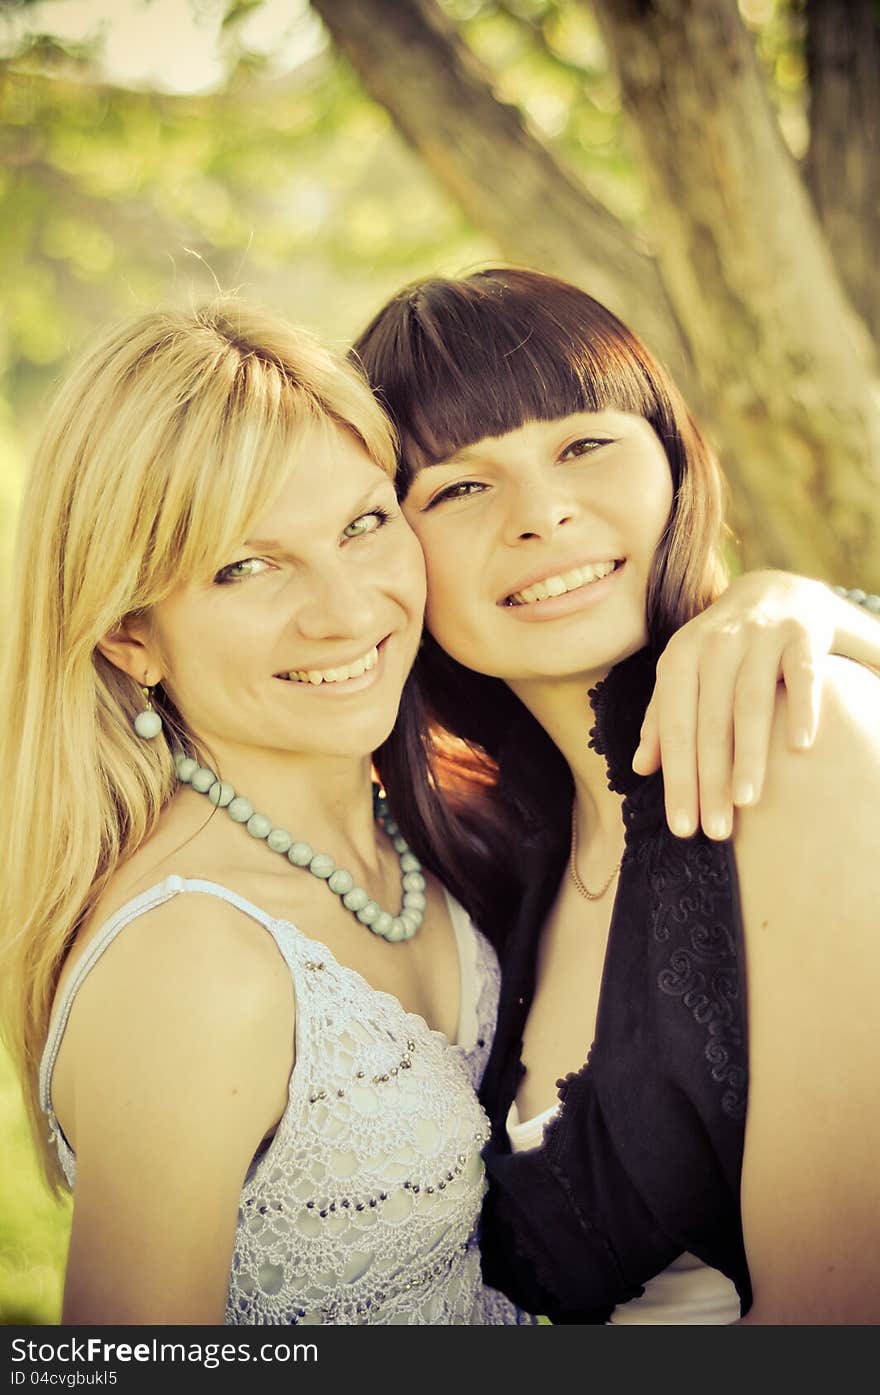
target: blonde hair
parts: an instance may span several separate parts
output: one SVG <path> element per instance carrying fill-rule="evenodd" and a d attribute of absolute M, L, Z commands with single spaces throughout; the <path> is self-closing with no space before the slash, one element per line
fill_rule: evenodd
<path fill-rule="evenodd" d="M 107 661 L 96 648 L 100 639 L 133 614 L 147 612 L 183 581 L 214 572 L 283 483 L 306 425 L 329 421 L 354 432 L 375 462 L 393 477 L 396 452 L 392 429 L 358 371 L 327 353 L 311 336 L 233 298 L 191 312 L 157 311 L 117 328 L 86 357 L 58 394 L 27 486 L 19 525 L 12 620 L 2 688 L 6 717 L 0 737 L 0 820 L 2 972 L 7 1043 L 19 1068 L 34 1138 L 50 1187 L 64 1185 L 54 1153 L 49 1149 L 38 1097 L 38 1069 L 61 967 L 77 931 L 116 868 L 148 837 L 176 784 L 168 742 L 143 743 L 133 732 L 132 719 L 143 703 L 136 684 Z"/>

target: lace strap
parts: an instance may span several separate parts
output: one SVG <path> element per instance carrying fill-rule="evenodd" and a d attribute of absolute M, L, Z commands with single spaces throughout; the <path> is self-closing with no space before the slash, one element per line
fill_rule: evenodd
<path fill-rule="evenodd" d="M 466 1050 L 472 1048 L 476 1042 L 480 1030 L 479 1011 L 481 980 L 481 948 L 476 929 L 469 915 L 459 903 L 444 889 L 447 908 L 455 935 L 459 969 L 459 1009 L 455 1043 Z"/>

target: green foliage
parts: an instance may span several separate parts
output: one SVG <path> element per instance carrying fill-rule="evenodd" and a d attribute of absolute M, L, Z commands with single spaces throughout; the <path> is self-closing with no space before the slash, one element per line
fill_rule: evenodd
<path fill-rule="evenodd" d="M 53 1202 L 41 1180 L 23 1115 L 18 1084 L 7 1056 L 0 1048 L 0 1134 L 4 1142 L 0 1172 L 0 1325 L 28 1325 L 56 1323 L 60 1316 L 62 1272 L 70 1225 L 70 1205 Z"/>
<path fill-rule="evenodd" d="M 645 217 L 645 198 L 640 173 L 626 134 L 617 82 L 589 6 L 564 0 L 509 0 L 505 3 L 444 0 L 444 9 L 461 24 L 462 33 L 492 73 L 500 96 L 519 105 L 536 131 L 572 166 L 591 192 L 624 221 L 636 227 Z"/>
<path fill-rule="evenodd" d="M 350 69 L 327 47 L 281 76 L 264 58 L 248 50 L 242 36 L 262 0 L 228 0 L 220 37 L 230 70 L 223 90 L 190 97 L 110 85 L 93 48 L 39 33 L 26 35 L 18 50 L 0 60 L 0 292 L 8 315 L 0 341 L 0 372 L 17 412 L 30 410 L 64 358 L 99 324 L 141 304 L 211 286 L 209 268 L 223 286 L 239 284 L 338 339 L 351 333 L 387 290 L 429 268 L 464 265 L 494 253 L 409 154 L 382 111 L 364 98 Z M 645 218 L 645 194 L 624 129 L 616 83 L 589 6 L 564 0 L 444 0 L 445 8 L 494 77 L 501 97 L 519 104 L 529 120 L 619 217 L 637 228 Z M 741 0 L 782 107 L 802 109 L 802 0 Z"/>
<path fill-rule="evenodd" d="M 757 54 L 767 80 L 767 89 L 780 121 L 783 134 L 794 155 L 799 159 L 805 154 L 809 136 L 806 103 L 807 79 L 805 49 L 806 23 L 806 0 L 739 0 L 744 20 L 754 33 Z"/>
<path fill-rule="evenodd" d="M 597 24 L 588 5 L 580 0 L 440 0 L 443 7 L 492 73 L 500 96 L 521 106 L 535 128 L 573 168 L 588 188 L 621 220 L 637 228 L 647 222 L 647 201 L 638 161 L 628 138 L 617 82 Z M 806 145 L 804 32 L 806 0 L 739 0 L 744 20 L 754 33 L 758 55 L 785 135 L 795 155 L 802 156 Z"/>
<path fill-rule="evenodd" d="M 222 29 L 228 30 L 239 24 L 250 16 L 253 12 L 261 7 L 262 0 L 234 0 L 229 5 L 222 20 Z"/>
<path fill-rule="evenodd" d="M 364 100 L 351 73 L 326 50 L 282 78 L 267 70 L 261 58 L 235 52 L 224 88 L 198 97 L 134 90 L 106 82 L 91 51 L 38 35 L 0 62 L 0 296 L 6 312 L 0 334 L 0 400 L 12 405 L 15 423 L 0 442 L 0 494 L 16 490 L 2 482 L 21 473 L 26 442 L 67 357 L 105 323 L 161 301 L 188 301 L 211 294 L 216 283 L 274 305 L 338 343 L 345 344 L 378 304 L 403 282 L 442 264 L 451 268 L 488 256 L 492 250 L 425 175 L 378 108 Z M 0 559 L 9 552 L 10 514 L 0 511 Z"/>
<path fill-rule="evenodd" d="M 0 122 L 2 126 L 0 201 L 0 293 L 9 307 L 4 361 L 15 395 L 101 319 L 162 296 L 189 247 L 197 251 L 226 285 L 245 271 L 249 280 L 277 282 L 302 257 L 320 257 L 328 272 L 363 276 L 385 262 L 402 270 L 469 236 L 456 212 L 423 181 L 412 199 L 413 172 L 404 152 L 387 152 L 392 140 L 385 117 L 359 100 L 350 77 L 325 60 L 290 84 L 260 78 L 246 62 L 237 67 L 224 91 L 200 98 L 131 91 L 87 79 L 81 71 L 48 71 L 38 50 L 0 65 Z"/>

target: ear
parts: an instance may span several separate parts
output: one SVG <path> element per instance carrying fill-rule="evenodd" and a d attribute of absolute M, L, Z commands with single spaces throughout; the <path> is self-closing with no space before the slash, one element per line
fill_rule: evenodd
<path fill-rule="evenodd" d="M 124 621 L 100 640 L 96 647 L 110 663 L 133 679 L 138 685 L 150 687 L 161 681 L 163 669 L 158 646 L 145 619 L 132 618 Z"/>

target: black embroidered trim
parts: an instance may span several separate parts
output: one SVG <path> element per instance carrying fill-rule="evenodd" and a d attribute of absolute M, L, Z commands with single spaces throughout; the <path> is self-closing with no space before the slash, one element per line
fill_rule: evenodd
<path fill-rule="evenodd" d="M 566 1097 L 571 1087 L 581 1074 L 586 1070 L 589 1065 L 589 1054 L 586 1061 L 579 1070 L 570 1072 L 556 1081 L 557 1096 L 561 1106 L 565 1104 Z"/>
<path fill-rule="evenodd" d="M 670 940 L 677 946 L 657 981 L 662 993 L 679 998 L 697 1022 L 708 1030 L 704 1054 L 713 1080 L 724 1089 L 720 1107 L 731 1119 L 740 1120 L 745 1116 L 747 1087 L 746 1049 L 741 1026 L 741 967 L 735 933 L 737 900 L 724 847 L 710 842 L 700 833 L 688 841 L 675 839 L 666 826 L 662 776 L 640 777 L 630 767 L 655 676 L 654 654 L 646 648 L 615 666 L 589 693 L 595 719 L 588 745 L 606 758 L 609 788 L 624 796 L 623 815 L 627 833 L 627 862 L 634 853 L 652 892 L 651 931 L 658 945 Z M 637 824 L 641 837 L 630 838 Z"/>
<path fill-rule="evenodd" d="M 731 880 L 723 849 L 703 842 L 698 838 L 684 843 L 665 836 L 649 860 L 648 879 L 652 891 L 651 932 L 657 944 L 674 939 L 676 946 L 665 969 L 656 978 L 661 992 L 679 999 L 708 1034 L 704 1053 L 713 1081 L 725 1088 L 721 1101 L 722 1112 L 735 1121 L 745 1118 L 748 1074 L 744 1059 L 745 1045 L 740 1024 L 741 974 L 736 936 L 731 926 Z"/>
<path fill-rule="evenodd" d="M 624 796 L 623 815 L 628 841 L 630 832 L 637 823 L 641 828 L 665 826 L 662 774 L 658 771 L 646 778 L 633 771 L 631 761 L 639 742 L 641 726 L 655 679 L 655 661 L 650 650 L 644 649 L 617 665 L 588 692 L 595 720 L 589 733 L 588 746 L 605 758 L 608 774 L 608 789 Z"/>
<path fill-rule="evenodd" d="M 600 1243 L 603 1251 L 614 1271 L 621 1289 L 621 1296 L 617 1298 L 616 1302 L 628 1301 L 632 1298 L 641 1296 L 644 1291 L 643 1287 L 629 1283 L 621 1268 L 620 1263 L 614 1248 L 607 1237 L 593 1225 L 581 1206 L 574 1188 L 566 1173 L 552 1157 L 548 1156 L 547 1160 L 548 1168 L 565 1194 L 569 1205 L 583 1234 L 591 1241 Z"/>
<path fill-rule="evenodd" d="M 630 762 L 638 744 L 639 733 L 654 680 L 654 665 L 648 650 L 642 650 L 616 666 L 590 690 L 588 695 L 594 716 L 594 723 L 589 733 L 588 746 L 604 757 L 608 768 L 608 789 L 623 795 L 633 794 L 646 781 L 632 770 Z"/>

